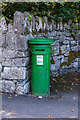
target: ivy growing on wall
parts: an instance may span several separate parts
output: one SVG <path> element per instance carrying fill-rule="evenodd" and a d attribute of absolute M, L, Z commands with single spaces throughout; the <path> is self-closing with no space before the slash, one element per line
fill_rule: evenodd
<path fill-rule="evenodd" d="M 55 2 L 12 2 L 14 3 L 8 2 L 10 3 L 6 2 L 8 3 L 2 3 L 2 15 L 4 15 L 7 21 L 10 22 L 13 20 L 13 16 L 16 11 L 20 11 L 22 12 L 26 11 L 35 16 L 41 16 L 39 17 L 47 16 L 49 20 L 52 19 L 53 19 L 57 22 L 61 22 L 60 21 L 64 22 L 68 22 L 70 19 L 75 22 L 79 22 L 80 18 L 80 2 L 63 2 L 59 3 Z"/>

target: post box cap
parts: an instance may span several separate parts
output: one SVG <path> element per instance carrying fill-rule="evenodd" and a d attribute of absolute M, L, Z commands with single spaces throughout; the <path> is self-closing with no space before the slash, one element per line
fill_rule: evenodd
<path fill-rule="evenodd" d="M 29 43 L 32 44 L 51 44 L 55 41 L 53 39 L 41 37 L 42 38 L 34 38 L 29 40 Z"/>

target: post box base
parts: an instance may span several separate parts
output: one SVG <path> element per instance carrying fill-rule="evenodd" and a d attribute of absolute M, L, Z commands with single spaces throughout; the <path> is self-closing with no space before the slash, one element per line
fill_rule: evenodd
<path fill-rule="evenodd" d="M 43 93 L 38 93 L 32 92 L 32 95 L 37 96 L 48 97 L 50 94 L 50 90 L 49 92 Z"/>

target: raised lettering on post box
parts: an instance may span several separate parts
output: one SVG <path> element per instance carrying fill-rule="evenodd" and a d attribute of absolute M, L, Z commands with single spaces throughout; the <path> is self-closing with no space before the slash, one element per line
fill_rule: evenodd
<path fill-rule="evenodd" d="M 43 65 L 43 55 L 37 55 L 37 65 Z"/>

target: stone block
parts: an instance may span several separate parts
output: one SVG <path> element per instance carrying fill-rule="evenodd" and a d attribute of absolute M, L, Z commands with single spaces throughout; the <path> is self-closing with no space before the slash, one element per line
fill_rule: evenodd
<path fill-rule="evenodd" d="M 72 46 L 71 49 L 72 51 L 76 51 L 77 52 L 80 48 L 80 46 Z"/>
<path fill-rule="evenodd" d="M 15 57 L 15 51 L 13 50 L 3 49 L 2 56 L 2 57 L 6 59 L 13 58 Z"/>
<path fill-rule="evenodd" d="M 71 46 L 76 46 L 77 44 L 77 42 L 75 41 L 71 41 Z"/>
<path fill-rule="evenodd" d="M 7 30 L 7 26 L 6 21 L 4 17 L 2 17 L 0 21 L 0 29 L 3 35 L 4 34 L 5 34 Z"/>
<path fill-rule="evenodd" d="M 23 85 L 20 84 L 16 86 L 16 91 L 15 92 L 20 95 L 23 95 L 29 92 L 30 90 L 30 82 L 28 82 Z"/>
<path fill-rule="evenodd" d="M 0 90 L 1 92 L 14 93 L 15 91 L 15 85 L 13 81 L 4 80 L 0 80 Z"/>
<path fill-rule="evenodd" d="M 62 32 L 57 31 L 57 35 L 59 36 L 62 35 Z"/>
<path fill-rule="evenodd" d="M 70 49 L 69 45 L 65 45 L 61 46 L 62 55 L 63 54 L 67 52 L 71 50 Z"/>
<path fill-rule="evenodd" d="M 0 73 L 2 70 L 2 64 L 0 62 Z"/>
<path fill-rule="evenodd" d="M 7 32 L 6 37 L 6 43 L 5 43 L 7 47 L 7 49 L 14 49 L 15 51 L 15 44 L 17 37 L 16 39 L 16 34 L 14 33 Z"/>
<path fill-rule="evenodd" d="M 1 72 L 1 77 L 4 79 L 26 79 L 26 67 L 4 67 L 4 69 L 2 73 Z"/>
<path fill-rule="evenodd" d="M 66 62 L 68 61 L 68 57 L 64 57 L 63 59 L 62 57 L 61 63 Z"/>
<path fill-rule="evenodd" d="M 69 51 L 68 51 L 64 53 L 64 57 L 65 55 L 66 57 L 69 55 Z"/>
<path fill-rule="evenodd" d="M 47 36 L 53 37 L 56 36 L 56 31 L 51 31 L 53 32 L 48 32 Z"/>
<path fill-rule="evenodd" d="M 52 72 L 53 73 L 50 75 L 54 77 L 59 75 L 59 72 Z"/>
<path fill-rule="evenodd" d="M 0 48 L 2 45 L 2 33 L 0 33 Z"/>
<path fill-rule="evenodd" d="M 58 70 L 60 67 L 60 60 L 56 60 L 55 63 L 56 64 L 51 64 L 50 68 L 52 72 L 53 71 L 58 71 Z"/>
<path fill-rule="evenodd" d="M 60 30 L 63 30 L 63 25 L 61 21 L 60 24 Z"/>
<path fill-rule="evenodd" d="M 12 23 L 11 23 L 9 24 L 8 25 L 8 32 L 13 33 L 14 33 L 14 29 Z"/>
<path fill-rule="evenodd" d="M 59 45 L 55 46 L 54 46 L 53 50 L 54 54 L 55 55 L 59 54 Z"/>
<path fill-rule="evenodd" d="M 24 18 L 24 14 L 20 12 L 16 11 L 14 14 L 14 20 L 13 24 L 14 30 L 16 33 L 21 34 L 23 33 L 23 26 Z"/>
<path fill-rule="evenodd" d="M 55 46 L 59 46 L 59 40 L 56 41 L 56 39 L 53 44 L 54 48 Z"/>
<path fill-rule="evenodd" d="M 71 68 L 78 68 L 78 62 L 72 62 L 70 66 L 68 67 Z"/>
<path fill-rule="evenodd" d="M 60 28 L 60 24 L 58 22 L 56 30 L 59 30 Z"/>
<path fill-rule="evenodd" d="M 1 63 L 3 59 L 2 55 L 2 52 L 0 50 L 0 61 Z"/>
<path fill-rule="evenodd" d="M 27 82 L 28 81 L 32 79 L 32 70 L 30 69 L 26 71 L 27 78 Z"/>
<path fill-rule="evenodd" d="M 12 59 L 11 63 L 12 61 L 12 66 L 16 67 L 17 66 L 22 67 L 20 66 L 25 66 L 29 65 L 30 61 L 29 57 L 25 58 L 18 58 Z"/>
<path fill-rule="evenodd" d="M 15 57 L 17 58 L 21 58 L 26 57 L 26 54 L 25 56 L 26 52 L 19 51 L 15 51 Z"/>
<path fill-rule="evenodd" d="M 63 35 L 59 36 L 60 43 L 61 42 L 65 41 L 66 37 Z"/>
<path fill-rule="evenodd" d="M 66 40 L 66 38 L 63 42 L 63 44 L 68 45 L 69 45 L 69 40 Z"/>
<path fill-rule="evenodd" d="M 60 68 L 60 59 L 59 59 L 55 61 L 55 68 L 58 69 Z"/>
<path fill-rule="evenodd" d="M 71 36 L 71 34 L 69 30 L 64 30 L 63 35 L 65 35 L 67 37 Z"/>
<path fill-rule="evenodd" d="M 2 66 L 7 67 L 9 66 L 10 68 L 11 64 L 11 59 L 6 59 L 2 61 Z"/>
<path fill-rule="evenodd" d="M 28 46 L 27 45 L 27 41 L 25 36 L 21 35 L 18 35 L 17 33 L 16 46 L 16 50 L 24 51 L 27 50 Z"/>

